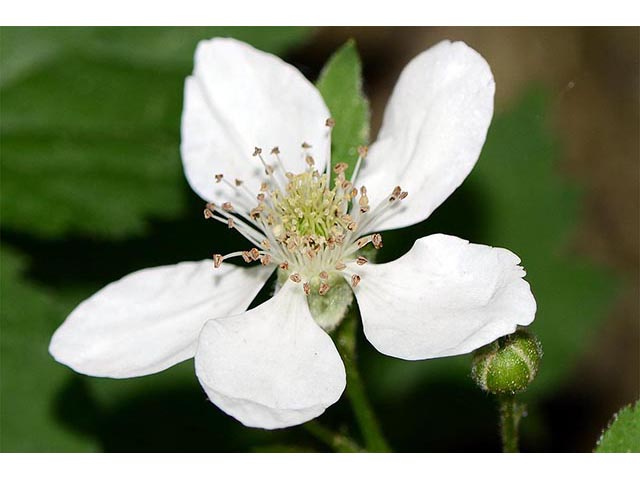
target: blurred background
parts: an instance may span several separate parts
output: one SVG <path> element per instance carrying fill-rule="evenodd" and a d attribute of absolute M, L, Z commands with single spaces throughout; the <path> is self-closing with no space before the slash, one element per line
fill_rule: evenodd
<path fill-rule="evenodd" d="M 401 233 L 387 233 L 381 260 L 391 260 L 408 250 L 416 238 L 434 232 L 454 234 L 478 243 L 507 247 L 521 256 L 540 309 L 533 327 L 546 351 L 539 376 L 525 395 L 530 411 L 522 423 L 523 451 L 590 451 L 614 412 L 640 396 L 639 227 L 639 29 L 633 28 L 200 28 L 0 28 L 1 236 L 1 451 L 325 451 L 302 426 L 275 432 L 247 429 L 208 403 L 194 375 L 192 360 L 153 376 L 127 380 L 96 379 L 76 374 L 48 357 L 49 336 L 79 302 L 104 285 L 140 268 L 210 257 L 212 251 L 225 251 L 239 239 L 226 229 L 202 219 L 202 203 L 183 178 L 179 153 L 179 130 L 184 77 L 190 73 L 196 41 L 215 36 L 232 36 L 282 56 L 314 81 L 332 52 L 350 38 L 355 39 L 363 61 L 364 89 L 371 102 L 373 140 L 389 95 L 402 68 L 412 57 L 442 39 L 463 40 L 487 58 L 496 79 L 496 112 L 482 156 L 469 178 L 429 220 Z M 396 451 L 496 451 L 500 449 L 495 401 L 477 389 L 470 378 L 470 356 L 411 363 L 383 356 L 360 337 L 360 365 L 385 433 Z M 336 430 L 354 427 L 348 403 L 344 398 L 319 419 Z"/>

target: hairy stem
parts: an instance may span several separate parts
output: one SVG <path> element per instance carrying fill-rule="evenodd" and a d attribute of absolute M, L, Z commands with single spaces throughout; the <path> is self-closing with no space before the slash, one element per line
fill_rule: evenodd
<path fill-rule="evenodd" d="M 305 429 L 315 437 L 336 452 L 341 453 L 353 453 L 363 451 L 362 447 L 349 437 L 343 434 L 331 430 L 322 425 L 316 420 L 304 424 Z"/>
<path fill-rule="evenodd" d="M 358 321 L 355 314 L 351 312 L 344 320 L 337 334 L 337 345 L 345 365 L 347 381 L 346 393 L 350 402 L 365 443 L 366 450 L 372 452 L 390 452 L 391 450 L 381 430 L 377 419 L 366 394 L 365 388 L 357 366 L 356 345 L 356 337 Z"/>
<path fill-rule="evenodd" d="M 500 415 L 500 423 L 503 452 L 508 453 L 515 453 L 519 452 L 519 424 L 525 412 L 525 406 L 517 401 L 516 396 L 512 394 L 503 394 L 498 396 Z"/>

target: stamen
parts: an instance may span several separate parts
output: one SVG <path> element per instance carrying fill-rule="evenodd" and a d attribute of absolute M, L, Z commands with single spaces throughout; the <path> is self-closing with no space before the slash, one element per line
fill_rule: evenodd
<path fill-rule="evenodd" d="M 224 174 L 216 174 L 214 175 L 216 183 L 220 183 L 224 176 L 222 175 Z"/>
<path fill-rule="evenodd" d="M 223 256 L 219 254 L 214 254 L 213 257 L 214 268 L 219 268 L 221 265 L 223 261 Z"/>
<path fill-rule="evenodd" d="M 234 226 L 234 222 L 233 218 L 229 218 L 227 219 L 228 227 L 229 229 L 233 229 L 235 225 Z"/>
<path fill-rule="evenodd" d="M 353 274 L 351 278 L 351 285 L 354 289 L 360 282 L 361 278 L 359 275 L 355 274 Z"/>
<path fill-rule="evenodd" d="M 303 289 L 305 294 L 308 295 L 310 294 L 310 284 L 307 282 L 306 281 L 303 285 Z"/>
<path fill-rule="evenodd" d="M 298 283 L 301 281 L 301 277 L 300 274 L 296 273 L 294 273 L 289 277 L 293 282 Z"/>
<path fill-rule="evenodd" d="M 372 240 L 371 240 L 375 248 L 378 249 L 382 248 L 383 245 L 382 240 L 382 236 L 378 233 L 377 233 L 372 236 Z"/>
<path fill-rule="evenodd" d="M 356 263 L 361 266 L 362 265 L 366 264 L 368 261 L 368 259 L 363 256 L 358 256 L 356 260 Z"/>
<path fill-rule="evenodd" d="M 326 271 L 322 271 L 321 273 L 320 271 L 319 277 L 324 280 L 327 280 L 328 278 L 328 273 Z"/>
<path fill-rule="evenodd" d="M 272 256 L 269 254 L 264 254 L 260 259 L 262 265 L 265 266 L 269 265 L 270 264 L 272 260 Z"/>
<path fill-rule="evenodd" d="M 319 295 L 324 296 L 330 289 L 331 288 L 329 284 L 324 282 L 323 281 L 320 285 L 319 289 L 318 291 Z"/>
<path fill-rule="evenodd" d="M 288 270 L 289 266 L 287 261 L 283 261 L 279 266 L 280 269 L 284 270 Z"/>

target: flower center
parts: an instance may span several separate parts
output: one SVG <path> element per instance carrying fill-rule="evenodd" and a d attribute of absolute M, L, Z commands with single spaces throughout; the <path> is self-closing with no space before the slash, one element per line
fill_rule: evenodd
<path fill-rule="evenodd" d="M 361 265 L 369 261 L 358 251 L 370 243 L 377 249 L 382 247 L 382 237 L 368 229 L 375 219 L 405 198 L 408 194 L 397 187 L 374 208 L 370 207 L 366 187 L 355 188 L 354 182 L 361 163 L 366 155 L 366 147 L 358 149 L 359 159 L 350 181 L 344 176 L 348 165 L 340 162 L 333 167 L 333 186 L 329 185 L 332 177 L 329 165 L 325 172 L 319 172 L 310 153 L 312 147 L 305 142 L 302 146 L 307 167 L 302 173 L 292 173 L 285 170 L 278 146 L 271 150 L 274 161 L 268 164 L 263 157 L 261 148 L 256 147 L 253 156 L 258 158 L 264 167 L 265 177 L 255 198 L 239 179 L 229 183 L 222 174 L 215 175 L 215 180 L 241 192 L 245 199 L 236 205 L 226 202 L 219 206 L 208 204 L 204 212 L 205 216 L 226 223 L 229 228 L 235 228 L 255 246 L 251 250 L 234 252 L 226 255 L 213 254 L 214 267 L 218 268 L 225 259 L 240 256 L 247 262 L 260 261 L 264 266 L 276 261 L 280 269 L 279 276 L 301 284 L 305 293 L 323 296 L 338 284 L 336 279 L 348 278 L 348 264 L 355 262 Z M 361 279 L 355 272 L 350 278 L 352 287 L 356 287 Z M 257 205 L 253 208 L 244 208 L 240 205 Z"/>

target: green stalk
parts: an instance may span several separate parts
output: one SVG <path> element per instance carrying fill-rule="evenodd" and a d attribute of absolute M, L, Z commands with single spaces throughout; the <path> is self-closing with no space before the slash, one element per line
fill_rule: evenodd
<path fill-rule="evenodd" d="M 390 452 L 391 450 L 380 428 L 378 421 L 369 401 L 357 365 L 356 347 L 357 329 L 358 322 L 353 312 L 346 316 L 337 334 L 337 345 L 345 366 L 347 382 L 346 394 L 350 402 L 365 443 L 366 450 L 370 452 Z"/>
<path fill-rule="evenodd" d="M 508 453 L 515 453 L 519 452 L 519 424 L 524 414 L 525 410 L 524 405 L 519 403 L 514 394 L 502 394 L 498 396 L 500 415 L 500 423 L 503 452 Z"/>

